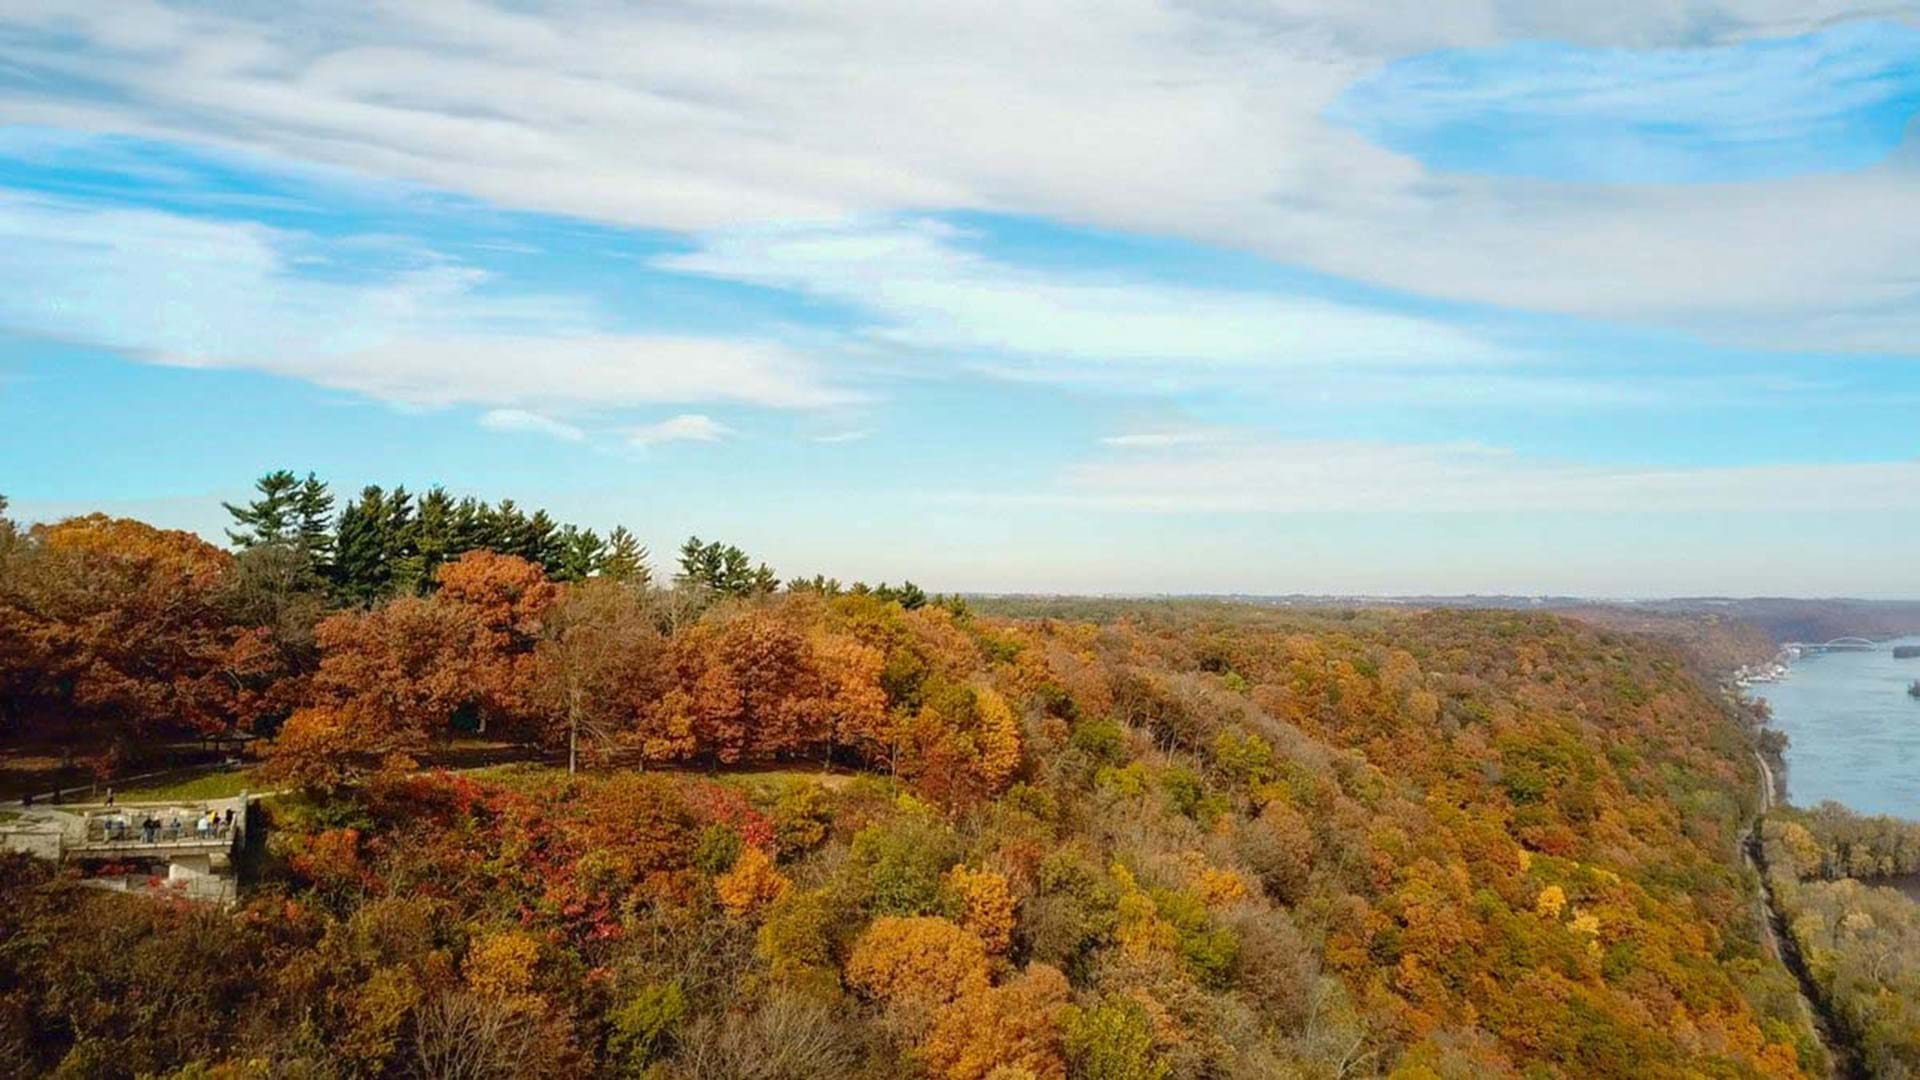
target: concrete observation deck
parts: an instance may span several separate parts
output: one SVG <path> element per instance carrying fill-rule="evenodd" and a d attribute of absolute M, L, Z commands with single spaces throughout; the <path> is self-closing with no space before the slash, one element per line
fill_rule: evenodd
<path fill-rule="evenodd" d="M 0 825 L 0 850 L 19 851 L 52 861 L 86 867 L 154 867 L 153 873 L 106 873 L 88 880 L 92 884 L 131 891 L 148 889 L 164 864 L 164 887 L 198 899 L 225 901 L 235 898 L 234 860 L 245 843 L 250 796 L 245 793 L 233 798 L 145 803 L 71 804 L 22 808 L 16 818 Z"/>

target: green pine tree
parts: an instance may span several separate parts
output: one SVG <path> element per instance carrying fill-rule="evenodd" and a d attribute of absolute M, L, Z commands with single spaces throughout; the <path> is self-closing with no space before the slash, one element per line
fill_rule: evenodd
<path fill-rule="evenodd" d="M 413 525 L 413 543 L 420 569 L 422 591 L 429 591 L 441 566 L 459 556 L 454 547 L 458 513 L 456 505 L 444 488 L 436 485 L 417 500 Z"/>
<path fill-rule="evenodd" d="M 830 578 L 817 573 L 813 578 L 795 578 L 787 583 L 786 588 L 789 593 L 814 592 L 830 598 L 840 596 L 844 590 L 842 584 L 838 579 Z"/>
<path fill-rule="evenodd" d="M 644 587 L 650 583 L 651 573 L 647 565 L 648 552 L 624 526 L 617 526 L 609 535 L 606 552 L 601 559 L 601 573 L 605 576 L 629 585 Z"/>
<path fill-rule="evenodd" d="M 396 593 L 423 594 L 431 590 L 432 584 L 417 545 L 417 530 L 412 497 L 402 485 L 395 488 L 387 497 L 382 508 L 381 535 L 389 577 L 389 591 Z"/>
<path fill-rule="evenodd" d="M 325 580 L 331 572 L 335 546 L 333 519 L 334 498 L 327 485 L 310 471 L 293 498 L 293 528 L 296 544 L 306 556 L 310 570 L 315 578 Z"/>
<path fill-rule="evenodd" d="M 607 545 L 592 529 L 582 530 L 568 524 L 560 531 L 561 561 L 556 577 L 567 582 L 580 582 L 601 572 Z"/>
<path fill-rule="evenodd" d="M 487 547 L 488 532 L 491 528 L 492 513 L 489 507 L 470 496 L 460 498 L 452 514 L 448 552 L 449 558 L 457 558 L 469 551 Z"/>
<path fill-rule="evenodd" d="M 762 562 L 756 566 L 747 579 L 747 594 L 756 595 L 769 595 L 778 589 L 780 583 L 777 573 L 767 564 Z"/>
<path fill-rule="evenodd" d="M 486 534 L 486 542 L 482 546 L 497 553 L 521 555 L 527 540 L 528 521 L 511 498 L 501 500 L 492 515 Z"/>
<path fill-rule="evenodd" d="M 754 578 L 750 559 L 744 550 L 734 545 L 727 545 L 720 551 L 720 567 L 714 578 L 715 585 L 721 592 L 731 596 L 744 596 L 752 591 Z"/>
<path fill-rule="evenodd" d="M 708 545 L 703 544 L 698 535 L 691 535 L 680 547 L 677 560 L 679 569 L 674 578 L 676 584 L 699 587 L 704 586 L 710 587 L 705 571 Z"/>
<path fill-rule="evenodd" d="M 223 506 L 232 517 L 238 527 L 226 530 L 232 543 L 244 548 L 293 542 L 294 537 L 293 524 L 300 484 L 292 471 L 283 469 L 267 473 L 254 483 L 260 496 L 244 506 L 223 502 Z"/>
<path fill-rule="evenodd" d="M 539 509 L 526 521 L 525 530 L 514 554 L 543 567 L 550 577 L 559 575 L 566 553 L 566 546 L 560 529 L 544 509 Z"/>
<path fill-rule="evenodd" d="M 386 495 L 379 486 L 369 486 L 363 489 L 359 498 L 341 511 L 336 531 L 334 566 L 334 581 L 338 595 L 344 602 L 368 606 L 387 593 L 392 577 L 385 535 L 388 510 Z"/>

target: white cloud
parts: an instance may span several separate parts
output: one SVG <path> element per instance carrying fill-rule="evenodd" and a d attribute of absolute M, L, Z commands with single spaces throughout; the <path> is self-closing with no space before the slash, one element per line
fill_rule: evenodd
<path fill-rule="evenodd" d="M 1349 441 L 1285 441 L 1245 439 L 1223 446 L 1088 461 L 1068 468 L 1054 490 L 1006 496 L 1014 502 L 1148 512 L 1316 513 L 1323 512 L 1585 512 L 1608 513 L 1759 511 L 1895 511 L 1920 509 L 1920 459 L 1861 463 L 1730 466 L 1647 466 L 1542 460 L 1474 444 L 1408 444 Z"/>
<path fill-rule="evenodd" d="M 537 413 L 516 409 L 491 409 L 482 414 L 478 422 L 483 427 L 499 432 L 539 434 L 567 441 L 582 441 L 586 433 L 578 427 Z"/>
<path fill-rule="evenodd" d="M 572 295 L 501 291 L 481 271 L 426 252 L 402 252 L 402 265 L 370 280 L 344 280 L 335 272 L 364 254 L 305 234 L 251 224 L 204 220 L 151 210 L 106 209 L 0 191 L 0 282 L 0 328 L 117 349 L 160 362 L 197 367 L 240 367 L 293 377 L 407 406 L 470 404 L 531 412 L 621 408 L 655 404 L 726 402 L 781 408 L 814 408 L 854 401 L 855 395 L 830 384 L 813 360 L 791 347 L 770 341 L 622 332 L 610 328 L 591 302 Z"/>
<path fill-rule="evenodd" d="M 1132 449 L 1152 449 L 1208 443 L 1214 441 L 1220 436 L 1210 429 L 1184 429 L 1131 432 L 1103 437 L 1100 441 L 1105 446 Z"/>
<path fill-rule="evenodd" d="M 833 445 L 850 443 L 864 440 L 869 437 L 871 433 L 865 430 L 849 430 L 819 435 L 812 437 L 811 441 L 820 444 Z"/>
<path fill-rule="evenodd" d="M 690 231 L 943 207 L 993 210 L 1196 239 L 1434 296 L 1661 323 L 1770 346 L 1879 349 L 1920 328 L 1908 313 L 1850 337 L 1850 312 L 1915 307 L 1910 255 L 1920 244 L 1910 165 L 1763 185 L 1620 188 L 1439 175 L 1328 125 L 1321 113 L 1355 79 L 1411 52 L 1528 39 L 1637 47 L 1704 45 L 1803 31 L 1835 19 L 1890 10 L 1841 0 L 1632 0 L 1617 4 L 1299 0 L 1115 0 L 949 7 L 878 2 L 808 5 L 722 0 L 626 7 L 424 0 L 381 11 L 321 4 L 194 12 L 154 5 L 48 2 L 10 5 L 0 59 L 20 72 L 0 119 L 186 137 L 461 191 L 505 204 Z M 1135 325 L 1159 329 L 1151 309 Z"/>
<path fill-rule="evenodd" d="M 633 445 L 643 447 L 677 441 L 714 442 L 733 434 L 731 429 L 703 414 L 680 414 L 661 421 L 631 430 L 629 440 Z"/>
<path fill-rule="evenodd" d="M 1367 364 L 1399 365 L 1498 358 L 1498 347 L 1444 323 L 1358 306 L 1274 293 L 1200 288 L 1083 271 L 1039 270 L 1003 263 L 966 249 L 966 233 L 938 222 L 912 220 L 734 230 L 707 235 L 697 251 L 660 260 L 671 269 L 799 291 L 865 310 L 877 323 L 869 332 L 873 339 L 906 349 L 999 357 L 1001 363 L 1077 367 L 1155 366 L 1274 367 Z"/>

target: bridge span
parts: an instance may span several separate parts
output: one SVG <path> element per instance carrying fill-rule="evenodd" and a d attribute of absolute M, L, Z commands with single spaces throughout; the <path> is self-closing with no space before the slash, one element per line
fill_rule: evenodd
<path fill-rule="evenodd" d="M 1820 643 L 1800 642 L 1789 642 L 1782 645 L 1784 649 L 1800 653 L 1875 651 L 1880 647 L 1878 643 L 1862 637 L 1847 636 Z"/>

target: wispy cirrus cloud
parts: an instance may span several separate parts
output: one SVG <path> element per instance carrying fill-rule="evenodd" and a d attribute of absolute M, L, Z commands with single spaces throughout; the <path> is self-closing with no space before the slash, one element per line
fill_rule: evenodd
<path fill-rule="evenodd" d="M 1216 430 L 1200 428 L 1188 428 L 1130 432 L 1102 437 L 1100 443 L 1106 446 L 1127 449 L 1155 449 L 1203 444 L 1219 440 L 1222 436 Z"/>
<path fill-rule="evenodd" d="M 510 410 L 509 415 L 680 403 L 724 402 L 780 409 L 818 408 L 856 401 L 860 395 L 833 384 L 817 362 L 797 348 L 767 339 L 637 331 L 618 326 L 589 295 L 519 288 L 487 271 L 420 247 L 368 259 L 361 238 L 327 238 L 294 230 L 0 190 L 0 279 L 21 286 L 0 291 L 0 329 L 119 350 L 150 361 L 183 366 L 242 368 L 284 375 L 406 406 L 480 405 Z"/>
<path fill-rule="evenodd" d="M 1714 466 L 1648 465 L 1539 458 L 1476 443 L 1396 443 L 1355 440 L 1288 440 L 1246 435 L 1222 444 L 1083 461 L 1066 468 L 1050 491 L 1006 494 L 1009 501 L 1155 513 L 1599 513 L 1841 511 L 1920 511 L 1920 458 L 1847 463 Z"/>
<path fill-rule="evenodd" d="M 633 429 L 628 434 L 629 443 L 638 447 L 647 447 L 666 443 L 686 441 L 699 442 L 715 442 L 733 434 L 732 429 L 704 414 L 682 414 Z"/>
<path fill-rule="evenodd" d="M 868 339 L 913 353 L 958 356 L 1003 369 L 1015 367 L 1037 376 L 1102 373 L 1137 379 L 1141 372 L 1424 365 L 1503 360 L 1505 349 L 1465 328 L 1392 310 L 1285 292 L 1194 287 L 1119 273 L 1025 266 L 973 251 L 968 231 L 933 219 L 897 219 L 754 228 L 705 234 L 694 252 L 661 258 L 659 265 L 676 271 L 796 291 L 847 306 L 861 314 Z"/>
<path fill-rule="evenodd" d="M 499 432 L 537 434 L 572 442 L 584 441 L 586 433 L 579 427 L 536 413 L 518 409 L 491 409 L 482 414 L 477 422 L 483 427 Z"/>
<path fill-rule="evenodd" d="M 996 557 L 1037 585 L 1092 581 L 1090 551 L 1110 546 L 1108 582 L 1241 577 L 1273 552 L 1283 523 L 1210 514 L 1476 510 L 1459 528 L 1547 512 L 1701 511 L 1804 509 L 1795 531 L 1743 546 L 1745 588 L 1772 588 L 1831 510 L 1879 510 L 1869 542 L 1897 548 L 1914 515 L 1907 435 L 1913 365 L 1841 354 L 1913 355 L 1920 336 L 1920 219 L 1909 147 L 1874 166 L 1814 139 L 1823 160 L 1763 182 L 1709 182 L 1696 130 L 1661 168 L 1699 183 L 1649 183 L 1640 171 L 1461 167 L 1328 113 L 1356 83 L 1390 87 L 1428 55 L 1557 41 L 1593 70 L 1554 82 L 1536 69 L 1474 73 L 1409 106 L 1412 125 L 1526 104 L 1626 133 L 1604 144 L 1611 166 L 1644 149 L 1659 108 L 1629 86 L 1654 50 L 1686 50 L 1659 93 L 1686 94 L 1712 136 L 1812 130 L 1873 111 L 1872 86 L 1822 86 L 1823 27 L 1863 13 L 1859 0 L 1625 0 L 1617 4 L 1146 0 L 969 6 L 708 1 L 582 8 L 545 0 L 420 0 L 402 5 L 23 2 L 0 10 L 0 123 L 62 128 L 47 146 L 0 134 L 0 188 L 0 223 L 0 330 L 102 346 L 154 362 L 264 371 L 409 407 L 461 406 L 435 433 L 520 457 L 543 448 L 476 437 L 466 419 L 572 442 L 566 428 L 658 446 L 738 439 L 704 454 L 653 453 L 658 480 L 722 455 L 780 543 L 803 511 L 776 506 L 808 466 L 727 431 L 749 408 L 811 411 L 780 429 L 837 442 L 869 429 L 899 437 L 826 455 L 814 544 L 849 560 L 843 502 L 886 486 L 952 490 L 982 476 L 1055 477 L 1051 486 L 978 498 L 1040 509 L 864 529 L 865 559 L 941 559 L 956 581 Z M 1371 523 L 1321 535 L 1323 558 L 1298 561 L 1304 585 L 1371 560 L 1357 541 L 1397 548 L 1412 580 L 1462 582 L 1415 529 Z M 63 414 L 91 416 L 84 377 L 1 397 L 0 456 L 43 454 Z M 1511 576 L 1515 559 L 1563 560 L 1517 527 L 1455 545 L 1481 581 Z M 1674 580 L 1719 570 L 1730 556 L 1715 536 L 1679 567 L 1659 534 L 1640 550 Z M 1128 521 L 1047 551 L 1079 509 L 1194 516 Z M 117 179 L 64 148 L 79 132 L 124 132 Z M 1562 532 L 1601 582 L 1619 582 L 1614 549 L 1584 522 Z M 1886 569 L 1826 560 L 1835 577 L 1886 590 Z M 214 452 L 191 483 L 224 491 L 233 455 Z M 1757 39 L 1777 41 L 1780 64 L 1737 64 Z M 306 179 L 269 190 L 242 173 L 285 169 Z M 1235 557 L 1197 556 L 1233 528 L 1243 531 Z M 860 400 L 879 390 L 899 409 L 883 423 Z M 493 479 L 506 473 L 478 455 L 445 453 Z M 138 385 L 219 382 L 138 371 Z M 95 475 L 133 480 L 96 452 Z"/>
<path fill-rule="evenodd" d="M 500 204 L 687 232 L 952 208 L 1047 217 L 1139 233 L 1176 235 L 1430 296 L 1671 326 L 1741 344 L 1873 351 L 1918 324 L 1852 339 L 1838 314 L 1917 301 L 1906 267 L 1920 238 L 1909 178 L 1884 170 L 1799 177 L 1786 185 L 1634 185 L 1455 175 L 1329 122 L 1325 110 L 1358 81 L 1419 53 L 1543 40 L 1634 50 L 1689 48 L 1683 81 L 1710 79 L 1724 116 L 1795 124 L 1833 98 L 1769 97 L 1768 81 L 1821 89 L 1822 26 L 1904 10 L 1841 0 L 1782 6 L 1777 0 L 1634 0 L 1601 8 L 1563 4 L 1433 5 L 1149 0 L 1008 7 L 1001 20 L 917 5 L 759 6 L 749 18 L 727 0 L 587 11 L 544 2 L 504 7 L 462 0 L 371 11 L 316 4 L 267 9 L 35 3 L 9 8 L 0 40 L 0 120 L 190 139 L 466 193 Z M 1604 92 L 1632 81 L 1645 57 L 1604 55 L 1572 94 L 1577 109 L 1613 123 L 1649 114 L 1645 96 Z M 1760 37 L 1781 41 L 1780 63 L 1741 66 L 1741 50 Z M 1764 313 L 1788 332 L 1753 332 L 1750 319 Z M 1842 154 L 1827 169 L 1860 165 Z"/>

